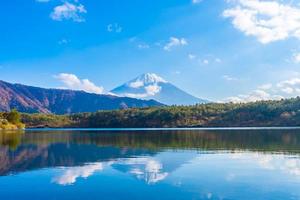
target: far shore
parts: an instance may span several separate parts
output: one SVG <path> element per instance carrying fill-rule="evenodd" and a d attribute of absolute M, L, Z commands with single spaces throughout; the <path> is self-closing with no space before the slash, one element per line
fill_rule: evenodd
<path fill-rule="evenodd" d="M 45 128 L 37 127 L 39 128 L 35 128 L 15 129 L 15 130 L 36 131 L 62 131 L 60 130 L 67 131 L 162 131 L 167 130 L 165 131 L 171 130 L 175 130 L 173 131 L 180 130 L 283 130 L 296 129 L 300 129 L 300 126 L 292 126 L 290 127 L 284 126 L 282 127 L 195 127 L 191 128 L 187 127 L 169 128 L 62 128 L 48 128 L 50 127 Z"/>

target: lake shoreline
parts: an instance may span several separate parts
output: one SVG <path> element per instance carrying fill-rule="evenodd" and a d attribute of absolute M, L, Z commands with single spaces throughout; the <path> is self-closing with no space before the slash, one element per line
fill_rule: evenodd
<path fill-rule="evenodd" d="M 297 126 L 289 127 L 201 127 L 189 128 L 185 127 L 177 128 L 63 128 L 65 127 L 58 128 L 29 128 L 23 129 L 21 130 L 30 131 L 57 131 L 55 130 L 62 131 L 169 131 L 196 130 L 224 130 L 295 130 L 300 129 L 299 125 Z"/>

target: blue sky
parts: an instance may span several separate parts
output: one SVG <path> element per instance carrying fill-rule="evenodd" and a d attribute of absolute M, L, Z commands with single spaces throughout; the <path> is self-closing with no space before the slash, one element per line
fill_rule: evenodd
<path fill-rule="evenodd" d="M 104 93 L 125 82 L 143 73 L 152 72 L 157 74 L 193 95 L 215 101 L 253 101 L 263 99 L 277 99 L 283 97 L 292 97 L 300 94 L 300 6 L 293 1 L 263 0 L 156 0 L 149 1 L 142 0 L 5 0 L 0 2 L 0 80 L 50 88 L 66 88 L 77 89 L 94 88 L 97 93 Z M 61 76 L 62 72 L 71 76 Z"/>

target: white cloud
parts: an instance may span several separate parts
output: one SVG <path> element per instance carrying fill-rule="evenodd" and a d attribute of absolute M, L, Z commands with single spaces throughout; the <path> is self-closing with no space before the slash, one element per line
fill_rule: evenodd
<path fill-rule="evenodd" d="M 138 49 L 149 49 L 151 47 L 147 44 L 139 44 L 138 47 Z"/>
<path fill-rule="evenodd" d="M 130 82 L 129 87 L 134 88 L 139 88 L 144 86 L 144 82 L 140 80 L 136 80 L 138 81 L 132 82 L 131 83 Z"/>
<path fill-rule="evenodd" d="M 237 81 L 238 79 L 229 75 L 223 75 L 222 78 L 227 81 Z"/>
<path fill-rule="evenodd" d="M 239 103 L 240 102 L 252 102 L 265 100 L 276 99 L 281 99 L 281 97 L 276 95 L 272 95 L 263 90 L 260 90 L 258 89 L 253 91 L 248 94 L 244 94 L 232 97 L 227 98 L 226 101 L 229 102 Z"/>
<path fill-rule="evenodd" d="M 149 96 L 153 96 L 161 91 L 161 87 L 156 84 L 152 84 L 154 85 L 149 85 L 145 87 L 146 92 L 148 95 Z"/>
<path fill-rule="evenodd" d="M 134 98 L 139 98 L 143 99 L 144 98 L 148 98 L 152 96 L 154 96 L 161 91 L 161 86 L 160 86 L 155 83 L 145 86 L 144 89 L 145 91 L 142 93 L 126 93 L 119 95 L 122 96 Z M 144 84 L 137 81 L 138 82 L 133 82 L 133 85 L 132 82 L 129 86 L 133 88 L 139 88 L 143 86 L 144 86 Z"/>
<path fill-rule="evenodd" d="M 293 55 L 293 59 L 294 63 L 299 64 L 300 62 L 300 53 L 296 53 Z"/>
<path fill-rule="evenodd" d="M 223 12 L 223 16 L 227 18 L 232 18 L 232 22 L 233 26 L 247 35 L 256 37 L 261 43 L 266 44 L 274 41 L 283 40 L 292 37 L 300 38 L 300 8 L 289 4 L 283 4 L 277 1 L 249 0 L 227 0 L 235 5 L 233 8 L 227 9 Z"/>
<path fill-rule="evenodd" d="M 286 88 L 282 88 L 281 91 L 288 94 L 292 94 L 294 91 L 294 89 L 290 87 L 284 87 Z"/>
<path fill-rule="evenodd" d="M 192 0 L 192 3 L 195 4 L 201 3 L 203 0 Z"/>
<path fill-rule="evenodd" d="M 243 102 L 252 102 L 266 100 L 279 100 L 284 98 L 280 92 L 278 92 L 278 86 L 275 87 L 277 88 L 273 88 L 273 86 L 271 83 L 267 83 L 259 86 L 254 90 L 250 92 L 247 94 L 242 94 L 235 96 L 229 97 L 224 100 L 227 102 L 232 102 L 236 103 Z"/>
<path fill-rule="evenodd" d="M 214 64 L 218 64 L 222 62 L 222 60 L 214 55 L 213 54 L 209 54 L 200 56 L 201 55 L 191 54 L 192 53 L 188 54 L 188 58 L 193 61 L 193 60 L 202 65 Z"/>
<path fill-rule="evenodd" d="M 56 6 L 50 16 L 53 20 L 60 21 L 64 20 L 64 19 L 68 20 L 72 20 L 75 22 L 83 22 L 86 20 L 80 15 L 88 12 L 86 10 L 84 6 L 85 5 L 80 4 L 76 5 L 68 2 L 64 2 L 62 5 Z"/>
<path fill-rule="evenodd" d="M 123 29 L 118 23 L 113 23 L 115 24 L 111 24 L 107 25 L 107 31 L 110 32 L 121 33 Z"/>
<path fill-rule="evenodd" d="M 82 90 L 89 93 L 103 94 L 105 88 L 97 86 L 93 83 L 87 79 L 84 79 L 80 80 L 77 76 L 73 74 L 62 73 L 60 74 L 55 76 L 55 78 L 56 78 L 65 84 L 68 89 L 78 90 Z"/>
<path fill-rule="evenodd" d="M 300 93 L 300 78 L 293 78 L 291 79 L 279 82 L 277 85 L 278 88 L 284 93 L 288 94 L 299 95 Z"/>
<path fill-rule="evenodd" d="M 168 40 L 170 41 L 164 46 L 164 50 L 169 51 L 173 50 L 171 49 L 177 46 L 184 46 L 188 44 L 187 40 L 184 38 L 180 38 L 172 37 Z"/>
<path fill-rule="evenodd" d="M 215 62 L 217 63 L 221 63 L 223 61 L 219 58 L 215 58 Z"/>
<path fill-rule="evenodd" d="M 161 91 L 161 87 L 155 83 L 155 84 L 148 85 L 144 87 L 145 91 L 146 92 L 140 93 L 125 93 L 120 96 L 122 96 L 134 98 L 148 98 L 152 96 L 154 96 Z M 134 85 L 130 85 L 133 89 L 134 87 L 138 88 L 142 87 L 140 83 L 138 82 L 134 82 Z"/>
<path fill-rule="evenodd" d="M 188 58 L 191 60 L 194 60 L 196 57 L 196 55 L 194 54 L 188 54 Z"/>
<path fill-rule="evenodd" d="M 300 78 L 293 78 L 291 79 L 279 82 L 277 85 L 279 87 L 283 87 L 287 85 L 292 86 L 299 85 L 300 83 Z"/>
<path fill-rule="evenodd" d="M 76 182 L 77 179 L 81 177 L 81 178 L 85 178 L 85 179 L 92 175 L 97 171 L 99 171 L 103 170 L 103 166 L 102 163 L 92 163 L 94 164 L 85 165 L 87 166 L 75 167 L 67 168 L 62 175 L 59 176 L 54 178 L 53 181 L 58 184 L 61 185 L 70 185 Z"/>
<path fill-rule="evenodd" d="M 209 64 L 209 60 L 208 59 L 204 59 L 203 61 L 202 59 L 202 63 L 206 65 Z"/>
<path fill-rule="evenodd" d="M 257 89 L 256 89 L 252 91 L 247 94 L 243 94 L 226 98 L 225 101 L 230 102 L 250 102 L 264 100 L 279 100 L 284 98 L 288 98 L 298 96 L 300 95 L 300 78 L 296 77 L 297 78 L 292 78 L 287 80 L 281 81 L 276 84 L 273 84 L 269 83 L 258 86 Z"/>

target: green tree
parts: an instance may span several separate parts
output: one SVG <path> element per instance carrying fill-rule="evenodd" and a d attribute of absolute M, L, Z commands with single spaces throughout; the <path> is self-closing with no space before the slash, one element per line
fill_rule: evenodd
<path fill-rule="evenodd" d="M 15 109 L 14 109 L 10 111 L 7 116 L 7 120 L 11 123 L 15 124 L 19 124 L 21 121 L 21 116 L 19 112 Z"/>

